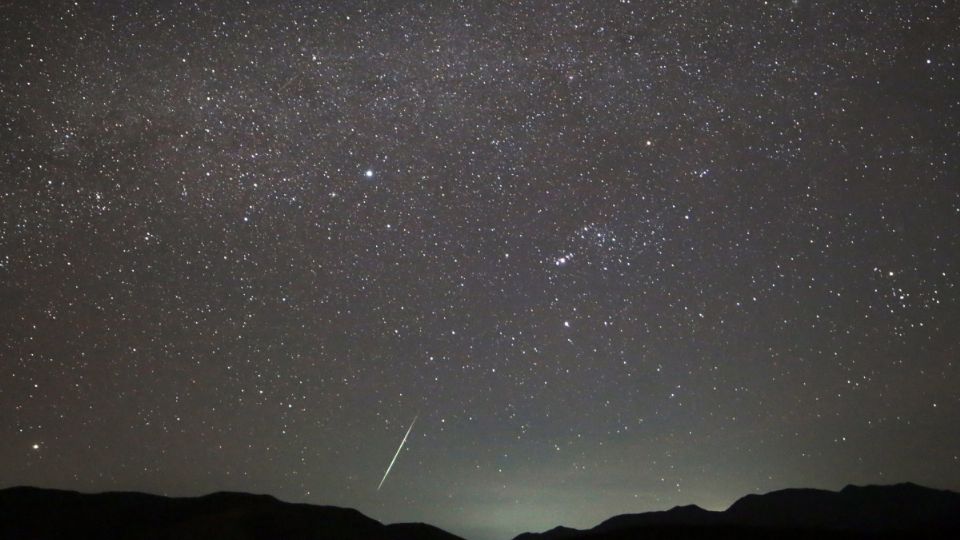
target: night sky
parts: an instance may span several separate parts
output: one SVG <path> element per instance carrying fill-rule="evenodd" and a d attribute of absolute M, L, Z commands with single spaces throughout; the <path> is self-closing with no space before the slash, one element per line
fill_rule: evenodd
<path fill-rule="evenodd" d="M 748 492 L 908 481 L 960 490 L 960 17 L 957 1 L 642 1 L 522 2 L 282 1 L 158 2 L 7 0 L 0 5 L 0 482 L 93 491 L 134 490 L 182 496 L 230 489 L 271 494 L 284 500 L 353 507 L 380 521 L 427 521 L 474 540 L 492 540 L 560 525 L 591 526 L 612 515 L 688 504 L 721 509 Z M 415 416 L 417 421 L 380 491 L 377 486 Z"/>

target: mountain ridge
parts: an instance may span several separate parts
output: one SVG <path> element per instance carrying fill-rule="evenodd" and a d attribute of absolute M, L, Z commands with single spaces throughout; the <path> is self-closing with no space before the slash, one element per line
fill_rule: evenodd
<path fill-rule="evenodd" d="M 522 533 L 513 540 L 617 540 L 631 538 L 711 539 L 718 538 L 855 538 L 859 539 L 874 538 L 960 538 L 960 493 L 930 488 L 907 482 L 893 485 L 846 486 L 838 491 L 808 488 L 790 488 L 762 494 L 747 494 L 722 511 L 706 510 L 695 505 L 677 506 L 668 510 L 614 516 L 589 529 L 578 530 L 558 527 L 542 533 Z"/>
<path fill-rule="evenodd" d="M 464 540 L 428 523 L 382 523 L 352 508 L 284 502 L 270 495 L 222 491 L 195 497 L 170 497 L 130 491 L 91 493 L 23 486 L 0 489 L 0 539 L 24 540 L 117 538 L 123 540 L 157 540 L 217 538 L 227 540 L 283 539 L 288 540 Z M 690 504 L 665 510 L 613 516 L 591 528 L 580 530 L 559 525 L 543 533 L 528 532 L 516 536 L 513 540 L 623 540 L 637 538 L 704 539 L 748 538 L 829 539 L 960 538 L 960 493 L 924 487 L 910 482 L 891 485 L 846 486 L 838 491 L 808 488 L 788 488 L 767 493 L 744 495 L 723 511 L 712 511 Z"/>
<path fill-rule="evenodd" d="M 0 490 L 0 538 L 15 540 L 79 539 L 112 538 L 127 540 L 197 540 L 209 538 L 244 540 L 270 539 L 299 540 L 329 539 L 360 540 L 464 540 L 432 525 L 418 523 L 384 524 L 352 508 L 284 502 L 270 495 L 222 491 L 195 497 L 174 497 L 127 491 L 92 493 L 24 486 L 16 486 Z"/>

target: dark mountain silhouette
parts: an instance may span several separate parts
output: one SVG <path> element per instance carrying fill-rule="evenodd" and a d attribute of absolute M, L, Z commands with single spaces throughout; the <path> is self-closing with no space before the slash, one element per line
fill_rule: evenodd
<path fill-rule="evenodd" d="M 738 500 L 725 511 L 713 512 L 694 506 L 676 507 L 667 511 L 615 516 L 587 531 L 559 527 L 544 533 L 524 533 L 514 540 L 605 540 L 638 539 L 745 539 L 762 538 L 795 539 L 881 539 L 917 538 L 960 539 L 960 493 L 931 489 L 907 483 L 889 486 L 846 487 L 839 492 L 811 489 L 789 489 L 761 495 L 748 495 Z"/>
<path fill-rule="evenodd" d="M 91 540 L 95 539 L 148 540 L 198 540 L 205 539 L 242 540 L 322 540 L 463 540 L 433 526 L 422 524 L 403 524 L 385 525 L 354 510 L 336 507 L 286 503 L 269 496 L 223 492 L 195 498 L 171 498 L 140 493 L 119 492 L 94 494 L 24 487 L 0 490 L 0 538 L 7 540 Z"/>
<path fill-rule="evenodd" d="M 351 509 L 286 503 L 269 496 L 222 492 L 195 498 L 171 498 L 147 494 L 121 492 L 92 494 L 24 487 L 0 490 L 0 539 L 25 540 L 65 539 L 176 540 L 208 539 L 241 540 L 271 539 L 284 540 L 455 540 L 459 537 L 427 524 L 383 524 Z M 917 538 L 960 539 L 960 494 L 908 484 L 888 486 L 847 487 L 838 492 L 812 489 L 789 489 L 761 495 L 747 495 L 720 513 L 689 505 L 665 511 L 615 516 L 587 531 L 558 527 L 543 533 L 524 533 L 514 540 L 729 539 L 882 539 Z"/>

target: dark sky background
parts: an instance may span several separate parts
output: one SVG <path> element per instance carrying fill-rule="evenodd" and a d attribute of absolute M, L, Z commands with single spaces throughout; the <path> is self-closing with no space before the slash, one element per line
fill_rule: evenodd
<path fill-rule="evenodd" d="M 746 492 L 908 481 L 960 490 L 960 3 L 871 1 L 295 2 L 61 2 L 5 0 L 0 10 L 0 484 L 193 495 L 224 489 L 268 493 L 285 500 L 353 507 L 381 521 L 428 521 L 474 540 L 492 540 L 563 524 L 585 528 L 615 514 L 691 503 L 721 509 Z M 378 484 L 412 419 L 419 417 L 382 490 Z"/>

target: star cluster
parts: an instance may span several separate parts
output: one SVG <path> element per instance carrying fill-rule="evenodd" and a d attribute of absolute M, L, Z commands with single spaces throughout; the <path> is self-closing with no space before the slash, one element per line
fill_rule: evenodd
<path fill-rule="evenodd" d="M 960 8 L 953 2 L 784 1 L 282 2 L 101 1 L 9 2 L 0 7 L 0 477 L 7 483 L 89 490 L 135 489 L 181 496 L 227 489 L 270 493 L 286 500 L 354 507 L 381 521 L 428 521 L 475 540 L 498 538 L 555 525 L 590 526 L 611 515 L 693 503 L 719 509 L 749 491 L 911 481 L 960 490 L 960 164 Z M 417 413 L 420 418 L 382 491 L 375 489 L 404 431 Z"/>

